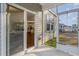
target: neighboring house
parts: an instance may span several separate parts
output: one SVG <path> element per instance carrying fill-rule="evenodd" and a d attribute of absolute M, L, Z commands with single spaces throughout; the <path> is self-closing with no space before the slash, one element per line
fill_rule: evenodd
<path fill-rule="evenodd" d="M 64 26 L 66 25 L 62 24 L 59 24 L 59 30 L 60 32 L 64 32 Z"/>
<path fill-rule="evenodd" d="M 72 32 L 72 26 L 65 25 L 63 24 L 59 24 L 59 31 L 62 32 Z"/>
<path fill-rule="evenodd" d="M 72 27 L 67 25 L 64 26 L 64 31 L 67 32 L 71 32 L 72 31 Z"/>
<path fill-rule="evenodd" d="M 72 31 L 75 32 L 77 31 L 77 26 L 78 25 L 74 24 L 72 26 Z"/>

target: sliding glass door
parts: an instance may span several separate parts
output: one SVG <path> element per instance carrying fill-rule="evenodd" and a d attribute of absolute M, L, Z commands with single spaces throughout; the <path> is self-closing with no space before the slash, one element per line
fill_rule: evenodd
<path fill-rule="evenodd" d="M 7 35 L 7 55 L 12 55 L 24 50 L 24 43 L 23 45 L 24 41 L 24 11 L 12 6 L 8 5 L 7 8 L 7 16 L 6 14 L 7 18 L 7 31 L 6 29 Z"/>

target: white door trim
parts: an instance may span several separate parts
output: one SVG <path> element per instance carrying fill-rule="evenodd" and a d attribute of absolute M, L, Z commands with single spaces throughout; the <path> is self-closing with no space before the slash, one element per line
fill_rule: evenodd
<path fill-rule="evenodd" d="M 1 56 L 5 56 L 6 54 L 6 4 L 2 3 L 1 6 Z"/>
<path fill-rule="evenodd" d="M 10 30 L 10 15 L 11 14 L 7 13 L 6 20 L 6 25 L 8 25 L 6 29 L 7 30 L 6 34 L 8 35 L 6 35 L 6 39 L 9 43 L 10 39 L 10 34 L 9 36 Z M 10 44 L 10 43 L 5 44 L 8 45 L 6 49 L 6 51 L 9 53 L 6 55 L 9 55 L 10 51 L 9 52 Z M 7 28 L 8 28 L 9 29 L 7 29 Z M 8 37 L 7 38 L 7 36 L 8 36 Z"/>

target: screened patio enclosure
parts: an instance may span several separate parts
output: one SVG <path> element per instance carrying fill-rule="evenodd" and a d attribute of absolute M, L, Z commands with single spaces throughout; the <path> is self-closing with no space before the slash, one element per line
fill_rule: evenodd
<path fill-rule="evenodd" d="M 78 49 L 79 45 L 79 4 L 75 3 L 77 4 L 73 3 L 67 3 L 63 4 L 54 8 L 51 9 L 51 11 L 56 13 L 58 17 L 58 21 L 59 19 L 58 23 L 58 27 L 59 31 L 58 29 L 59 33 L 58 31 L 58 36 L 57 49 L 61 50 L 68 53 L 72 55 L 78 55 L 79 53 L 78 54 L 79 48 Z"/>

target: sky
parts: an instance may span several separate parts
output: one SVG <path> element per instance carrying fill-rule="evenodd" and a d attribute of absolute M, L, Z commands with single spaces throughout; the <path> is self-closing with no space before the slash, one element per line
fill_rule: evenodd
<path fill-rule="evenodd" d="M 77 17 L 77 12 L 71 12 L 73 13 L 64 14 L 60 16 L 59 17 L 59 23 L 61 23 L 67 25 L 72 26 L 72 24 L 77 24 L 77 19 L 78 15 Z M 59 8 L 57 8 L 59 13 L 65 11 L 77 8 L 79 8 L 79 4 L 77 3 L 66 3 L 68 4 L 64 4 L 60 6 L 57 7 Z M 55 10 L 55 9 L 54 8 L 54 10 Z"/>

